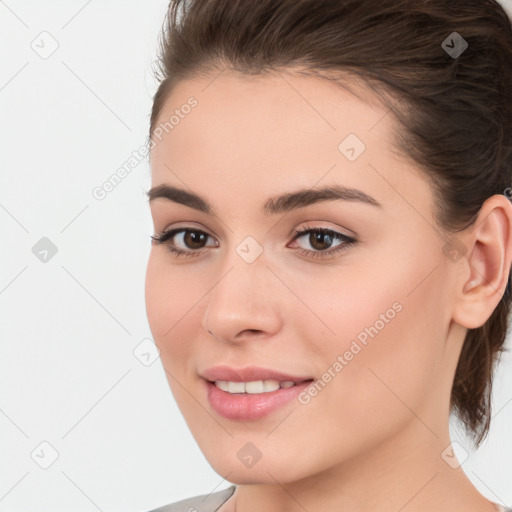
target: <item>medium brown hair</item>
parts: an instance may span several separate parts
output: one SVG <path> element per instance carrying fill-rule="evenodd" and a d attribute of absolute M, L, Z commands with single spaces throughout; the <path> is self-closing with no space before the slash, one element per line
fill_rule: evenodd
<path fill-rule="evenodd" d="M 496 0 L 176 0 L 170 2 L 161 37 L 158 76 L 160 84 L 154 97 L 150 121 L 150 138 L 165 101 L 178 81 L 199 76 L 215 76 L 228 67 L 247 75 L 261 74 L 275 70 L 296 69 L 303 73 L 335 81 L 345 87 L 354 79 L 377 91 L 402 128 L 396 135 L 396 147 L 420 166 L 428 177 L 433 191 L 436 224 L 445 232 L 453 234 L 473 225 L 484 201 L 490 196 L 501 193 L 512 184 L 512 22 Z M 508 285 L 498 305 L 484 325 L 467 331 L 451 391 L 451 411 L 456 413 L 477 447 L 487 435 L 490 424 L 493 373 L 507 334 L 511 296 L 511 277 L 509 272 Z M 458 56 L 449 53 L 459 35 L 468 43 L 467 48 Z"/>

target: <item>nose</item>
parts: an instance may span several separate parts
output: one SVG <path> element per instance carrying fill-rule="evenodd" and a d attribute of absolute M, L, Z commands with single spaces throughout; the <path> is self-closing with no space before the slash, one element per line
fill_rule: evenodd
<path fill-rule="evenodd" d="M 274 275 L 263 262 L 254 262 L 250 264 L 242 262 L 233 265 L 216 284 L 208 295 L 208 302 L 203 316 L 202 323 L 204 330 L 214 335 L 217 340 L 226 343 L 239 343 L 245 340 L 266 338 L 278 332 L 282 325 L 282 313 L 285 308 L 283 302 L 283 290 L 279 291 L 279 282 Z"/>

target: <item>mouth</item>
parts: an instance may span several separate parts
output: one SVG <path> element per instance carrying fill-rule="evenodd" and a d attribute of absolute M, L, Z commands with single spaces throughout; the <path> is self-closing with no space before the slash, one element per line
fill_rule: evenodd
<path fill-rule="evenodd" d="M 301 381 L 285 380 L 282 381 L 270 379 L 271 380 L 239 381 L 229 381 L 223 380 L 207 381 L 222 391 L 232 394 L 262 394 L 271 393 L 281 389 L 287 389 L 295 386 L 299 386 L 306 382 L 312 382 L 314 379 L 306 379 Z"/>
<path fill-rule="evenodd" d="M 212 383 L 219 382 L 225 382 L 236 385 L 245 384 L 249 384 L 249 394 L 251 388 L 257 389 L 261 389 L 261 385 L 256 383 L 263 382 L 263 390 L 265 389 L 265 384 L 268 388 L 275 387 L 276 380 L 280 386 L 282 382 L 286 388 L 301 382 L 308 380 L 312 380 L 312 376 L 303 376 L 293 375 L 269 368 L 254 366 L 249 366 L 237 368 L 224 365 L 218 365 L 208 368 L 199 374 L 200 376 Z"/>
<path fill-rule="evenodd" d="M 229 379 L 203 379 L 206 397 L 213 411 L 224 418 L 234 421 L 256 421 L 290 405 L 314 380 L 313 378 L 295 378 L 288 376 L 282 380 L 277 378 L 268 378 L 257 380 L 244 380 L 234 375 L 232 370 L 223 371 L 216 374 L 231 375 Z"/>

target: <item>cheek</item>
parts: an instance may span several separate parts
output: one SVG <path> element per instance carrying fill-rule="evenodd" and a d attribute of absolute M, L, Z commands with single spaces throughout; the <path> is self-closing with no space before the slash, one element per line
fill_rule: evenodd
<path fill-rule="evenodd" d="M 327 387 L 351 404 L 357 416 L 359 400 L 369 405 L 382 401 L 400 402 L 393 392 L 405 401 L 410 400 L 416 402 L 422 399 L 422 394 L 436 376 L 437 371 L 442 371 L 442 358 L 446 329 L 446 315 L 443 311 L 447 301 L 441 292 L 446 283 L 441 270 L 434 270 L 440 261 L 435 246 L 428 255 L 425 250 L 411 245 L 407 252 L 382 251 L 377 264 L 352 264 L 323 276 L 303 276 L 300 285 L 303 294 L 309 289 L 307 304 L 334 333 L 330 332 L 320 338 L 314 335 L 313 321 L 317 330 L 321 324 L 312 320 L 301 329 L 316 344 L 315 367 L 320 374 L 329 370 L 336 375 Z"/>
<path fill-rule="evenodd" d="M 200 301 L 206 290 L 200 285 L 201 281 L 195 277 L 193 284 L 180 266 L 170 264 L 166 259 L 165 249 L 153 249 L 149 257 L 146 273 L 145 284 L 145 293 L 146 311 L 149 323 L 156 342 L 161 344 L 167 339 L 174 338 L 176 329 L 182 323 L 186 323 L 188 312 L 192 312 L 193 306 Z"/>
<path fill-rule="evenodd" d="M 176 294 L 170 292 L 172 280 L 172 276 L 166 275 L 165 268 L 159 260 L 161 259 L 152 248 L 150 255 L 146 271 L 145 284 L 145 296 L 146 312 L 148 320 L 155 342 L 158 345 L 166 330 L 171 324 L 172 318 L 169 318 L 169 314 L 174 310 L 173 306 L 176 301 Z"/>
<path fill-rule="evenodd" d="M 422 329 L 416 330 L 414 326 L 417 305 L 403 296 L 397 295 L 403 308 L 390 309 L 397 296 L 389 288 L 388 293 L 374 294 L 365 302 L 358 302 L 354 295 L 351 300 L 338 302 L 341 313 L 323 318 L 339 333 L 335 340 L 319 347 L 319 352 L 310 351 L 310 356 L 317 369 L 320 383 L 313 396 L 305 396 L 298 408 L 293 422 L 283 421 L 273 439 L 281 451 L 288 449 L 293 452 L 295 446 L 307 446 L 311 448 L 304 456 L 304 467 L 290 468 L 285 465 L 279 468 L 283 476 L 313 468 L 318 469 L 376 448 L 380 444 L 404 428 L 406 424 L 415 418 L 411 410 L 421 414 L 421 403 L 429 389 L 429 384 L 434 377 L 431 372 L 433 356 L 420 345 L 426 346 L 428 340 L 415 337 Z M 366 345 L 357 339 L 357 334 L 366 333 Z M 388 324 L 379 317 L 387 311 Z M 422 415 L 422 421 L 431 426 L 429 418 Z M 267 450 L 272 451 L 273 446 L 264 445 Z M 262 435 L 260 442 L 266 442 Z M 290 444 L 289 439 L 296 440 Z M 280 463 L 278 458 L 274 463 Z"/>
<path fill-rule="evenodd" d="M 192 344 L 189 339 L 185 344 L 187 339 L 183 331 L 183 326 L 186 325 L 187 313 L 195 301 L 193 297 L 189 297 L 191 289 L 180 282 L 180 274 L 164 261 L 165 257 L 153 250 L 150 255 L 146 272 L 145 287 L 145 293 L 146 313 L 154 341 L 159 350 L 162 364 L 168 375 L 169 382 L 172 388 L 173 383 L 168 373 L 175 375 L 176 371 L 184 366 L 179 364 L 185 358 L 190 357 Z M 189 315 L 194 312 L 190 310 Z"/>
<path fill-rule="evenodd" d="M 201 325 L 201 306 L 208 288 L 207 281 L 200 278 L 196 274 L 192 281 L 190 276 L 178 265 L 172 265 L 168 262 L 164 251 L 152 250 L 148 262 L 145 281 L 145 291 L 146 313 L 154 341 L 160 352 L 160 358 L 173 392 L 179 393 L 180 391 L 171 376 L 176 377 L 180 383 L 184 378 L 190 378 L 190 373 L 197 354 L 198 333 Z"/>

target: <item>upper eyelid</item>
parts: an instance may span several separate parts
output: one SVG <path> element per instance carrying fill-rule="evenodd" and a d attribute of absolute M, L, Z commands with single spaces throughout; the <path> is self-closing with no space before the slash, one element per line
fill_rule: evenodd
<path fill-rule="evenodd" d="M 325 226 L 315 226 L 307 225 L 300 228 L 294 228 L 292 232 L 289 236 L 292 243 L 299 238 L 306 235 L 310 232 L 315 231 L 324 231 L 331 232 L 339 236 L 337 237 L 342 239 L 344 238 L 352 240 L 356 240 L 356 237 L 333 228 Z M 179 226 L 170 228 L 166 228 L 159 233 L 161 236 L 172 232 L 171 239 L 178 234 L 183 232 L 190 231 L 202 232 L 219 243 L 216 236 L 211 234 L 205 228 L 197 228 L 191 225 Z M 203 249 L 198 249 L 194 251 L 190 250 L 192 252 L 196 252 Z"/>
<path fill-rule="evenodd" d="M 351 238 L 356 238 L 359 236 L 354 232 L 345 228 L 338 228 L 325 225 L 312 226 L 306 221 L 306 225 L 302 226 L 299 228 L 293 228 L 289 236 L 292 235 L 298 231 L 317 230 L 328 230 L 342 235 Z M 172 227 L 167 227 L 159 231 L 159 233 L 163 233 L 180 230 L 199 231 L 203 232 L 213 237 L 218 238 L 218 237 L 206 228 L 202 227 L 197 227 L 191 224 L 186 224 L 182 226 L 178 225 L 179 226 L 172 225 Z M 311 222 L 329 222 L 327 221 L 322 221 L 319 220 L 315 221 L 308 221 Z"/>

